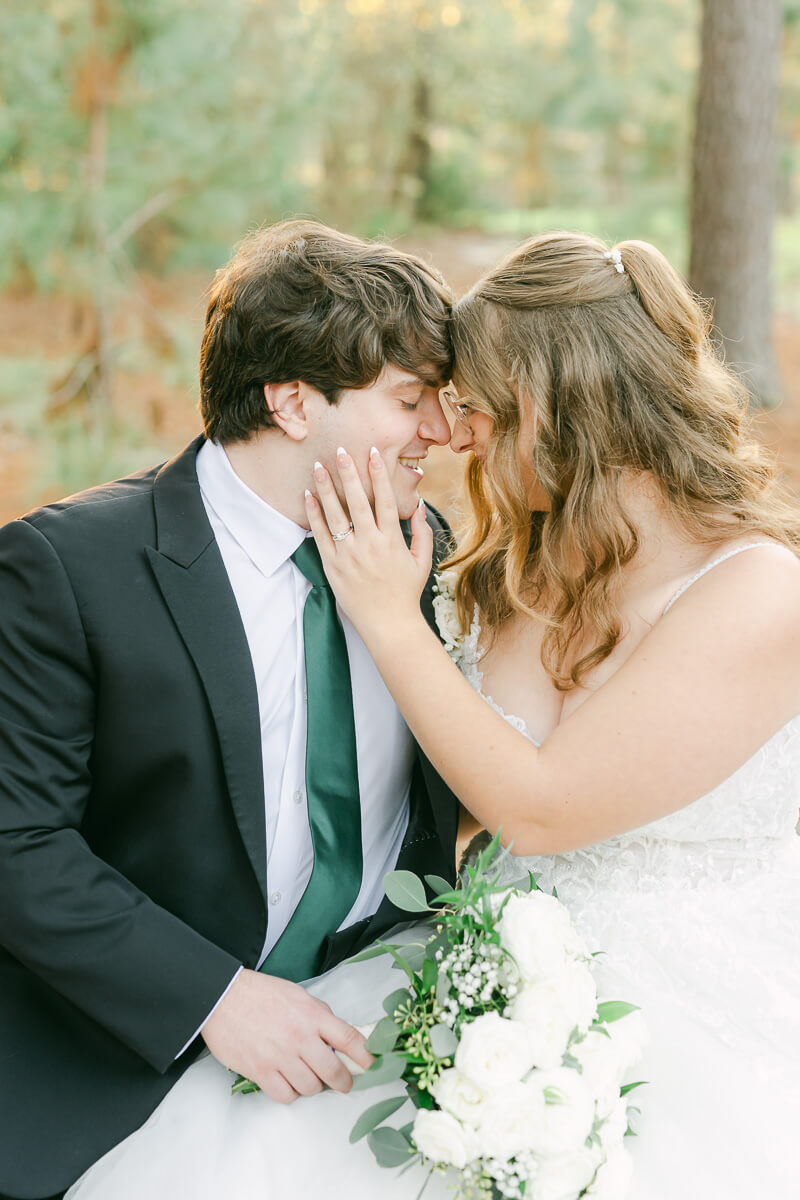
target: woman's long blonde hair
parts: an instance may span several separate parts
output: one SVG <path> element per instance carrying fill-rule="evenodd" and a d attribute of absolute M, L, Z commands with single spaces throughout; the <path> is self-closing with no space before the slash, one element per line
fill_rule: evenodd
<path fill-rule="evenodd" d="M 533 237 L 501 261 L 456 306 L 453 321 L 456 384 L 471 406 L 490 415 L 495 424 L 487 461 L 489 486 L 480 463 L 473 459 L 466 470 L 472 513 L 458 550 L 446 566 L 458 568 L 457 599 L 462 626 L 467 628 L 476 601 L 489 628 L 496 630 L 516 611 L 546 620 L 541 659 L 558 689 L 569 690 L 610 654 L 622 630 L 614 595 L 623 569 L 634 558 L 640 542 L 635 524 L 625 509 L 621 485 L 625 472 L 647 472 L 659 485 L 668 512 L 691 537 L 710 544 L 749 533 L 765 534 L 800 553 L 800 518 L 777 485 L 770 460 L 749 433 L 747 392 L 713 350 L 706 310 L 658 250 L 643 241 L 618 243 L 623 272 L 617 270 L 602 241 L 584 234 L 556 233 Z M 531 514 L 520 458 L 521 425 L 533 430 L 531 468 L 550 501 L 551 511 Z M 571 662 L 570 648 L 582 645 L 581 657 Z"/>

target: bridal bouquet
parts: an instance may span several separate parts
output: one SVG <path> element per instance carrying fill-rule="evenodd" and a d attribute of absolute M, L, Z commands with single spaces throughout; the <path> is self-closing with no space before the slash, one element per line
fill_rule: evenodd
<path fill-rule="evenodd" d="M 354 1090 L 403 1081 L 405 1094 L 382 1100 L 365 1111 L 351 1131 L 351 1143 L 366 1137 L 380 1165 L 390 1168 L 417 1162 L 453 1177 L 456 1196 L 478 1200 L 524 1197 L 528 1200 L 620 1200 L 627 1188 L 631 1165 L 622 1140 L 630 1129 L 627 1095 L 638 1083 L 623 1083 L 645 1040 L 641 1015 L 632 1004 L 616 1000 L 599 1002 L 589 956 L 559 899 L 538 890 L 532 874 L 524 887 L 498 886 L 490 867 L 500 845 L 497 837 L 467 870 L 464 886 L 454 890 L 441 878 L 425 876 L 438 904 L 430 939 L 409 945 L 379 944 L 358 958 L 389 953 L 407 981 L 384 1000 L 385 1017 L 371 1030 L 367 1045 L 376 1058 L 369 1070 L 355 1078 Z M 394 903 L 408 912 L 430 912 L 423 883 L 409 871 L 395 871 L 386 877 L 384 888 Z M 417 1111 L 401 1128 L 385 1123 L 410 1101 Z"/>

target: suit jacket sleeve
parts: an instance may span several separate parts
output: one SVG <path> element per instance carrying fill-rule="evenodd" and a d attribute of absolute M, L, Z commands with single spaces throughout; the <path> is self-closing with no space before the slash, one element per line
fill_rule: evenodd
<path fill-rule="evenodd" d="M 239 966 L 238 961 L 151 900 L 93 852 L 80 833 L 91 789 L 90 765 L 96 704 L 102 703 L 95 690 L 92 665 L 77 604 L 64 567 L 46 537 L 26 521 L 16 521 L 0 530 L 0 942 L 16 959 L 159 1070 L 164 1072 L 193 1031 L 198 1029 Z"/>

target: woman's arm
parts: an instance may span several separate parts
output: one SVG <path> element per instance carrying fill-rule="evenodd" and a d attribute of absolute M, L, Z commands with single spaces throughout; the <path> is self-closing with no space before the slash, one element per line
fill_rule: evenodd
<path fill-rule="evenodd" d="M 407 722 L 426 754 L 462 802 L 490 831 L 502 827 L 504 841 L 520 854 L 550 854 L 593 843 L 647 823 L 694 801 L 732 773 L 800 709 L 800 563 L 768 546 L 731 559 L 697 583 L 652 630 L 624 665 L 537 748 L 494 712 L 463 678 L 419 613 L 419 596 L 430 562 L 430 536 L 423 515 L 414 516 L 411 551 L 402 540 L 391 486 L 378 456 L 369 463 L 375 496 L 374 516 L 349 456 L 339 457 L 339 469 L 355 533 L 335 543 L 327 528 L 342 531 L 348 523 L 326 471 L 315 473 L 320 502 L 308 495 L 308 513 L 329 578 L 341 604 L 359 630 Z"/>

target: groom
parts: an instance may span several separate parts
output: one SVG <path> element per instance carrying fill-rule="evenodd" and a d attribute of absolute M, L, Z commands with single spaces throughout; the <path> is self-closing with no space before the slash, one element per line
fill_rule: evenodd
<path fill-rule="evenodd" d="M 327 1085 L 346 1090 L 351 1080 L 331 1046 L 368 1063 L 361 1035 L 296 985 L 353 953 L 403 917 L 382 895 L 381 878 L 395 866 L 453 877 L 457 802 L 421 754 L 352 625 L 339 619 L 305 523 L 303 498 L 317 460 L 331 466 L 344 443 L 365 471 L 369 448 L 376 444 L 390 470 L 401 518 L 412 515 L 427 448 L 450 440 L 437 390 L 450 376 L 449 293 L 425 263 L 390 247 L 367 244 L 309 221 L 291 221 L 248 237 L 211 289 L 201 355 L 201 408 L 206 434 L 167 464 L 35 511 L 0 533 L 0 1195 L 37 1199 L 62 1192 L 95 1160 L 144 1121 L 203 1046 L 283 1103 Z M 429 509 L 439 557 L 448 543 L 448 527 Z M 431 580 L 421 603 L 432 621 Z"/>

